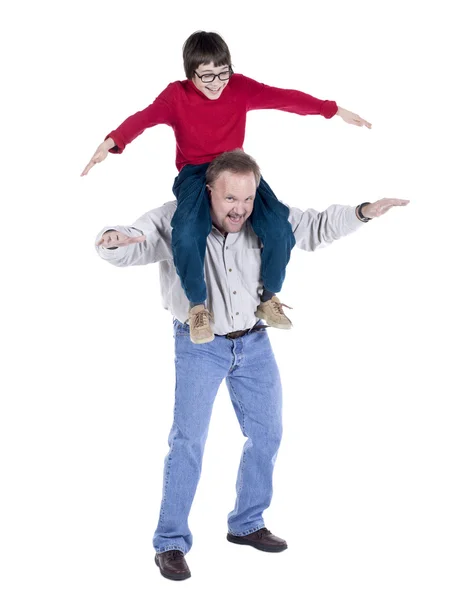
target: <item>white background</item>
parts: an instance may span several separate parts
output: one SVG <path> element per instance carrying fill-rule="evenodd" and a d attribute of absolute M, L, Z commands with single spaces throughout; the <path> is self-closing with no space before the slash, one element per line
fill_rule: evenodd
<path fill-rule="evenodd" d="M 312 2 L 128 2 L 81 0 L 74 2 L 16 2 L 1 15 L 2 65 L 2 375 L 0 505 L 1 595 L 5 600 L 179 597 L 297 597 L 307 600 L 448 599 L 448 513 L 447 258 L 448 205 L 447 30 L 442 1 Z M 96 257 L 94 238 L 103 225 L 130 224 L 144 212 L 172 199 L 171 186 L 175 173 L 173 132 L 166 126 L 147 131 L 119 156 L 111 156 L 83 179 L 78 176 L 105 135 L 129 115 L 149 104 L 170 81 L 184 78 L 181 55 L 182 42 L 197 29 L 219 31 L 230 47 L 236 71 L 271 85 L 294 88 L 335 101 L 374 123 L 371 131 L 347 125 L 341 121 L 264 111 L 249 114 L 245 149 L 257 159 L 266 178 L 281 200 L 304 209 L 398 197 L 412 200 L 328 248 L 309 254 L 295 249 L 281 298 L 295 309 L 289 313 L 296 327 L 290 332 L 270 331 L 284 384 L 285 433 L 275 473 L 275 496 L 266 516 L 267 526 L 290 543 L 288 551 L 274 556 L 226 543 L 226 516 L 234 504 L 234 484 L 243 440 L 224 387 L 217 396 L 200 483 L 190 519 L 195 542 L 188 559 L 193 578 L 183 584 L 162 579 L 153 562 L 152 536 L 157 520 L 162 487 L 162 470 L 173 407 L 174 375 L 171 317 L 161 307 L 157 266 L 116 270 Z"/>

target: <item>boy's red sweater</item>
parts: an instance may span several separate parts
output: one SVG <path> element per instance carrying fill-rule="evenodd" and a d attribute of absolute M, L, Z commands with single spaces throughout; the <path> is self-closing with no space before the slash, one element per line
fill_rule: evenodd
<path fill-rule="evenodd" d="M 336 114 L 338 107 L 334 101 L 321 100 L 299 91 L 272 87 L 258 82 L 239 74 L 234 74 L 218 99 L 210 100 L 189 80 L 173 82 L 146 108 L 129 117 L 115 130 L 106 136 L 112 138 L 116 145 L 109 152 L 121 153 L 126 146 L 146 129 L 159 124 L 166 124 L 173 128 L 176 140 L 176 166 L 179 171 L 187 164 L 201 164 L 210 162 L 221 153 L 243 147 L 247 112 L 251 110 L 264 109 L 276 109 L 301 115 L 321 115 L 328 119 Z"/>

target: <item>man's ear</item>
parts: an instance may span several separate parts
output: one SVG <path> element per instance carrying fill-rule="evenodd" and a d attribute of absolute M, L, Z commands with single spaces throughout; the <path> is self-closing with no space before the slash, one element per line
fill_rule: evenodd
<path fill-rule="evenodd" d="M 209 184 L 206 184 L 206 189 L 209 196 L 210 198 L 212 188 L 211 187 Z"/>

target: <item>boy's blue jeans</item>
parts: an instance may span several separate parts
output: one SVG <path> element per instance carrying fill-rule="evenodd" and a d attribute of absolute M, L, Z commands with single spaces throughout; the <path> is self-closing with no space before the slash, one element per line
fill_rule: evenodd
<path fill-rule="evenodd" d="M 204 261 L 207 237 L 212 227 L 208 194 L 206 190 L 205 174 L 209 163 L 199 165 L 188 165 L 183 168 L 175 180 L 173 189 L 178 205 L 171 222 L 172 228 L 172 246 L 175 267 L 187 297 L 191 303 L 204 303 L 207 296 L 204 274 Z M 281 291 L 291 251 L 296 242 L 288 219 L 289 213 L 288 207 L 279 202 L 269 186 L 262 177 L 257 190 L 253 211 L 249 219 L 256 234 L 263 243 L 261 275 L 264 288 L 274 293 Z"/>
<path fill-rule="evenodd" d="M 169 437 L 169 452 L 165 459 L 162 500 L 159 520 L 153 540 L 155 550 L 159 553 L 174 549 L 187 553 L 192 545 L 192 536 L 188 524 L 188 517 L 200 477 L 203 455 L 213 404 L 220 384 L 225 379 L 242 432 L 247 439 L 244 445 L 236 485 L 237 496 L 235 506 L 228 516 L 228 530 L 235 535 L 246 535 L 264 527 L 263 512 L 270 504 L 272 496 L 272 474 L 282 434 L 282 393 L 279 373 L 266 330 L 256 330 L 234 340 L 219 335 L 210 343 L 198 345 L 190 343 L 189 326 L 174 320 L 176 380 L 174 418 Z"/>

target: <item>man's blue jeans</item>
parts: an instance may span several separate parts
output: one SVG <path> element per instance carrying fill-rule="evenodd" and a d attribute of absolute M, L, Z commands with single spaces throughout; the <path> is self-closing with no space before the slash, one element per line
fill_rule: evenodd
<path fill-rule="evenodd" d="M 176 379 L 174 419 L 169 436 L 169 452 L 165 459 L 162 502 L 159 520 L 153 540 L 154 548 L 159 553 L 174 549 L 187 553 L 192 545 L 192 536 L 188 524 L 188 517 L 200 477 L 204 450 L 213 404 L 220 384 L 225 379 L 242 432 L 247 439 L 244 445 L 236 483 L 237 496 L 235 506 L 228 516 L 228 530 L 234 535 L 243 536 L 264 527 L 263 512 L 270 504 L 272 496 L 272 474 L 282 435 L 282 393 L 279 373 L 267 332 L 263 330 L 254 330 L 236 340 L 217 335 L 211 343 L 198 345 L 191 342 L 188 325 L 174 321 Z"/>

